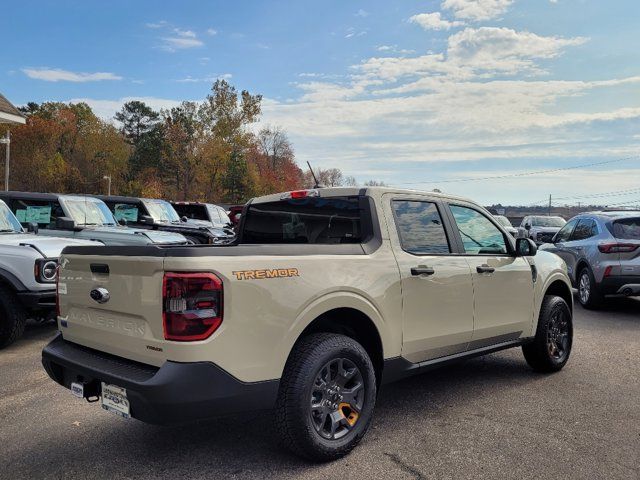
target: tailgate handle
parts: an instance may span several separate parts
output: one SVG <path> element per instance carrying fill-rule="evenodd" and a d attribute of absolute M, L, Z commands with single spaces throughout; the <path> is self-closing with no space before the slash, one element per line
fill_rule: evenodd
<path fill-rule="evenodd" d="M 90 263 L 90 269 L 92 273 L 99 274 L 104 274 L 108 275 L 109 273 L 109 266 L 106 264 L 96 264 L 92 263 L 91 265 Z"/>

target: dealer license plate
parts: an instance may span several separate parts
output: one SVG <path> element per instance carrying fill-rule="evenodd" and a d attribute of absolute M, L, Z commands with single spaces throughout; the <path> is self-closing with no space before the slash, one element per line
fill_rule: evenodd
<path fill-rule="evenodd" d="M 130 405 L 126 393 L 126 389 L 118 386 L 107 384 L 103 382 L 101 383 L 102 389 L 101 404 L 103 409 L 112 412 L 125 418 L 130 418 Z"/>

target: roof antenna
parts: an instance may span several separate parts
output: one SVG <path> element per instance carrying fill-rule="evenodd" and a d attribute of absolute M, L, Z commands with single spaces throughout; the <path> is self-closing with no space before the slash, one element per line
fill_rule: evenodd
<path fill-rule="evenodd" d="M 313 177 L 315 183 L 313 188 L 319 188 L 323 187 L 319 184 L 319 182 L 311 166 L 309 161 L 306 162 Z"/>

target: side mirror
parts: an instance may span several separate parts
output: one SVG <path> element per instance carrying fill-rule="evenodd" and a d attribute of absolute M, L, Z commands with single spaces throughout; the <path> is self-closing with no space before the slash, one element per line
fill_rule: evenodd
<path fill-rule="evenodd" d="M 527 224 L 526 223 L 524 227 L 528 232 L 531 228 L 531 225 L 528 223 Z"/>
<path fill-rule="evenodd" d="M 56 229 L 65 230 L 73 230 L 76 228 L 76 224 L 74 220 L 72 218 L 68 217 L 58 217 L 56 220 Z"/>
<path fill-rule="evenodd" d="M 516 252 L 517 256 L 535 256 L 537 252 L 538 248 L 534 241 L 530 239 L 526 238 L 517 238 L 516 241 Z"/>
<path fill-rule="evenodd" d="M 122 218 L 117 222 L 122 226 L 127 226 L 128 224 L 128 220 L 126 218 Z"/>
<path fill-rule="evenodd" d="M 182 222 L 186 223 L 188 221 L 188 217 L 186 216 L 182 216 L 181 219 Z"/>
<path fill-rule="evenodd" d="M 154 218 L 148 215 L 141 215 L 139 218 L 140 223 L 149 225 L 153 225 L 154 223 Z"/>
<path fill-rule="evenodd" d="M 29 233 L 38 234 L 39 230 L 39 228 L 38 223 L 34 222 L 29 222 L 27 225 L 27 230 Z"/>

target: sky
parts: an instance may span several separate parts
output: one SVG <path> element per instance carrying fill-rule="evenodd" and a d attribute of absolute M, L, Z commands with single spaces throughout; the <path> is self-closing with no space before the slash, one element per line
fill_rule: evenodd
<path fill-rule="evenodd" d="M 202 100 L 216 78 L 225 78 L 238 89 L 263 94 L 263 117 L 257 126 L 276 125 L 286 129 L 301 166 L 308 160 L 317 168 L 338 168 L 358 181 L 377 180 L 391 185 L 426 190 L 435 189 L 469 197 L 485 204 L 545 204 L 550 194 L 554 204 L 640 204 L 640 3 L 636 0 L 584 0 L 292 1 L 90 1 L 33 1 L 4 4 L 0 41 L 0 91 L 15 104 L 48 101 L 87 101 L 97 114 L 109 121 L 126 100 L 141 99 L 156 109 L 171 107 L 183 100 Z"/>

